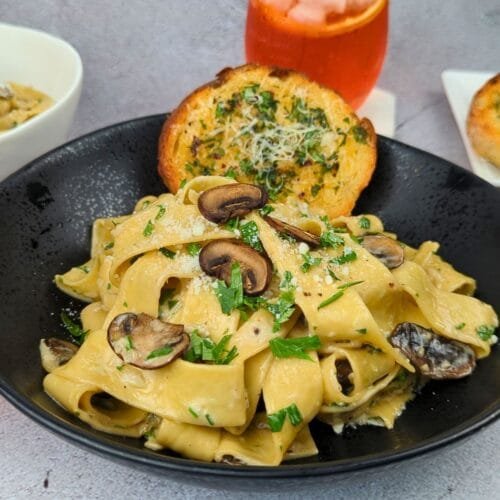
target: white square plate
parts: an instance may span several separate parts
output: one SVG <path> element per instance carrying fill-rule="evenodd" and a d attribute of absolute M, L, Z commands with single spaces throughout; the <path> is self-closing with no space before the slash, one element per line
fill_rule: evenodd
<path fill-rule="evenodd" d="M 474 95 L 484 83 L 496 74 L 492 72 L 482 72 L 455 70 L 445 70 L 442 74 L 442 82 L 450 105 L 466 149 L 472 169 L 474 173 L 495 186 L 500 187 L 500 168 L 498 168 L 479 156 L 473 149 L 466 132 L 466 121 L 471 101 Z"/>

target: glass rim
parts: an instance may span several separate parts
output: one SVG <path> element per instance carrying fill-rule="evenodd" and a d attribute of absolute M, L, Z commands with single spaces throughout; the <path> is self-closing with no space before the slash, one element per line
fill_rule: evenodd
<path fill-rule="evenodd" d="M 370 6 L 359 14 L 347 17 L 335 22 L 318 25 L 312 24 L 303 24 L 289 18 L 270 4 L 265 3 L 261 0 L 249 0 L 249 4 L 253 4 L 255 8 L 260 10 L 268 21 L 272 23 L 276 26 L 281 26 L 287 31 L 293 32 L 293 34 L 301 34 L 317 38 L 326 37 L 343 34 L 353 31 L 362 27 L 375 19 L 388 4 L 388 0 L 377 0 Z"/>

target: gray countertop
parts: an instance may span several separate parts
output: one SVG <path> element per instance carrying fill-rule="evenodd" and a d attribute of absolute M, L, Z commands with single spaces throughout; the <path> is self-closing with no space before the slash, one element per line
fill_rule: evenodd
<path fill-rule="evenodd" d="M 1 21 L 41 29 L 60 36 L 74 45 L 81 55 L 84 63 L 84 84 L 82 97 L 71 134 L 72 138 L 117 121 L 172 109 L 188 91 L 211 78 L 220 68 L 243 63 L 243 36 L 246 0 L 153 0 L 149 1 L 47 0 L 1 0 Z M 378 86 L 397 95 L 396 138 L 469 168 L 467 157 L 441 86 L 440 73 L 447 68 L 498 71 L 500 42 L 500 0 L 394 0 L 391 5 L 390 48 Z M 115 464 L 64 442 L 37 425 L 0 398 L 0 498 L 100 498 L 166 497 L 171 498 L 258 498 L 260 493 L 227 493 L 178 484 Z M 309 490 L 317 498 L 422 498 L 498 498 L 500 478 L 496 471 L 500 461 L 500 421 L 442 454 L 333 484 L 329 487 Z M 286 492 L 286 498 L 301 498 L 305 495 Z M 282 494 L 273 492 L 268 498 L 282 498 Z"/>

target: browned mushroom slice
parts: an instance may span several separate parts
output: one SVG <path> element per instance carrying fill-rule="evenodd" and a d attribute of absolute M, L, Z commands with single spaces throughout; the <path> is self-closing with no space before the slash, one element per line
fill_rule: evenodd
<path fill-rule="evenodd" d="M 399 267 L 404 262 L 404 253 L 403 249 L 396 240 L 380 234 L 372 235 L 363 236 L 361 244 L 366 250 L 376 257 L 387 267 L 391 269 Z"/>
<path fill-rule="evenodd" d="M 320 238 L 316 235 L 309 232 L 303 230 L 297 227 L 280 220 L 274 218 L 269 216 L 265 216 L 264 218 L 268 224 L 272 227 L 277 231 L 281 233 L 292 237 L 297 240 L 307 243 L 311 246 L 316 247 L 320 245 Z"/>
<path fill-rule="evenodd" d="M 108 342 L 115 353 L 127 364 L 146 369 L 155 369 L 166 365 L 174 360 L 186 350 L 190 341 L 189 337 L 184 331 L 183 325 L 167 323 L 146 314 L 123 313 L 115 317 L 108 328 Z"/>
<path fill-rule="evenodd" d="M 453 340 L 449 340 L 417 324 L 406 322 L 396 326 L 389 339 L 392 345 L 404 354 L 421 374 L 432 379 L 455 379 L 464 377 L 471 374 L 476 365 L 474 351 L 466 344 Z"/>
<path fill-rule="evenodd" d="M 228 286 L 231 284 L 231 272 L 232 264 L 236 262 L 239 263 L 242 276 L 243 286 L 245 294 L 252 296 L 261 294 L 266 290 L 270 282 L 272 275 L 272 267 L 268 258 L 247 245 L 236 240 L 228 239 L 222 239 L 220 240 L 214 240 L 207 244 L 201 251 L 199 255 L 199 260 L 200 266 L 205 273 L 209 275 L 225 281 Z"/>
<path fill-rule="evenodd" d="M 266 191 L 261 187 L 250 184 L 238 183 L 214 187 L 203 192 L 198 199 L 198 207 L 201 214 L 210 221 L 216 223 L 223 223 L 234 217 L 244 216 L 253 210 L 263 207 L 268 202 L 268 196 Z"/>
<path fill-rule="evenodd" d="M 45 370 L 50 373 L 58 367 L 66 363 L 75 355 L 78 350 L 78 347 L 70 342 L 55 338 L 50 338 L 46 339 L 41 339 L 40 344 L 40 352 L 42 365 Z"/>

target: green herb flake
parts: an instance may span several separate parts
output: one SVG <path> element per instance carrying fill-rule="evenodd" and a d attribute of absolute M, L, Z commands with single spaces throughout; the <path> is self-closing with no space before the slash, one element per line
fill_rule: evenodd
<path fill-rule="evenodd" d="M 171 353 L 174 350 L 168 345 L 166 345 L 162 347 L 154 350 L 150 352 L 146 358 L 146 360 L 154 359 L 156 358 L 165 356 Z"/>
<path fill-rule="evenodd" d="M 282 429 L 287 416 L 289 420 L 293 426 L 297 426 L 303 422 L 303 418 L 301 413 L 299 409 L 295 403 L 293 403 L 287 407 L 281 409 L 274 413 L 267 416 L 267 422 L 271 432 L 280 432 Z"/>
<path fill-rule="evenodd" d="M 163 306 L 164 305 L 170 300 L 175 292 L 175 288 L 163 288 L 161 291 L 159 303 Z"/>
<path fill-rule="evenodd" d="M 162 247 L 160 248 L 159 249 L 160 253 L 166 257 L 170 259 L 174 259 L 176 255 L 176 252 L 173 251 L 166 248 L 167 247 Z"/>
<path fill-rule="evenodd" d="M 195 418 L 198 418 L 199 416 L 199 415 L 192 407 L 188 407 L 188 410 L 191 415 Z"/>
<path fill-rule="evenodd" d="M 301 254 L 303 261 L 302 266 L 301 264 L 300 268 L 304 273 L 309 271 L 312 267 L 318 266 L 321 262 L 322 261 L 321 257 L 314 257 L 310 252 L 306 252 L 302 254 Z"/>
<path fill-rule="evenodd" d="M 230 178 L 235 180 L 237 175 L 235 170 L 232 167 L 225 172 L 224 177 Z M 221 157 L 223 154 L 222 152 L 222 154 Z"/>
<path fill-rule="evenodd" d="M 364 282 L 365 281 L 362 280 L 358 281 L 348 282 L 343 284 L 338 287 L 340 290 L 344 290 L 353 286 L 360 284 Z"/>
<path fill-rule="evenodd" d="M 296 426 L 303 422 L 303 418 L 298 408 L 295 403 L 294 403 L 289 406 L 286 409 L 288 417 L 292 425 Z"/>
<path fill-rule="evenodd" d="M 339 290 L 329 297 L 320 303 L 318 307 L 317 308 L 318 310 L 323 308 L 327 306 L 341 298 L 344 294 L 344 291 L 340 290 Z"/>
<path fill-rule="evenodd" d="M 236 309 L 243 304 L 243 287 L 242 278 L 239 262 L 233 262 L 231 268 L 231 279 L 229 287 L 223 280 L 218 280 L 216 285 L 215 292 L 221 306 L 222 313 L 229 315 L 232 310 Z"/>
<path fill-rule="evenodd" d="M 232 335 L 224 335 L 218 343 L 214 343 L 211 339 L 200 336 L 197 330 L 194 330 L 190 335 L 191 340 L 189 348 L 184 355 L 184 360 L 191 362 L 209 362 L 218 365 L 229 365 L 238 355 L 237 347 L 235 346 L 229 350 L 227 348 Z"/>
<path fill-rule="evenodd" d="M 187 253 L 188 251 L 189 255 L 194 256 L 198 255 L 201 249 L 201 245 L 197 243 L 189 243 L 187 246 Z"/>
<path fill-rule="evenodd" d="M 360 125 L 356 125 L 351 128 L 351 131 L 356 142 L 360 143 L 361 144 L 367 144 L 368 134 L 367 130 Z"/>
<path fill-rule="evenodd" d="M 371 224 L 370 220 L 367 217 L 363 216 L 359 219 L 358 223 L 359 227 L 366 230 L 370 228 Z"/>
<path fill-rule="evenodd" d="M 116 369 L 121 372 L 124 369 L 125 365 L 126 364 L 120 364 L 122 365 L 118 365 L 117 364 Z"/>
<path fill-rule="evenodd" d="M 185 178 L 180 182 L 179 187 L 180 189 L 184 188 L 187 182 L 187 179 Z"/>
<path fill-rule="evenodd" d="M 467 324 L 463 322 L 458 324 L 454 327 L 458 330 L 462 330 L 465 326 Z"/>
<path fill-rule="evenodd" d="M 78 344 L 81 345 L 85 339 L 87 334 L 88 334 L 89 330 L 84 331 L 82 327 L 77 323 L 72 320 L 67 313 L 63 311 L 60 315 L 60 318 L 65 328 Z"/>
<path fill-rule="evenodd" d="M 359 328 L 361 329 L 356 329 L 356 333 L 357 331 L 358 333 L 363 335 L 367 333 L 367 328 Z"/>
<path fill-rule="evenodd" d="M 114 246 L 114 242 L 109 242 L 103 246 L 104 250 L 109 250 L 113 248 Z"/>
<path fill-rule="evenodd" d="M 167 305 L 169 309 L 173 309 L 179 302 L 179 300 L 173 299 L 174 300 L 169 300 L 167 301 Z"/>
<path fill-rule="evenodd" d="M 342 265 L 346 263 L 351 262 L 357 259 L 357 255 L 355 251 L 351 248 L 349 247 L 345 247 L 342 255 L 338 257 L 331 259 L 329 262 L 335 265 Z"/>
<path fill-rule="evenodd" d="M 151 236 L 154 230 L 154 225 L 152 221 L 150 220 L 149 219 L 143 231 L 143 236 L 147 237 Z"/>
<path fill-rule="evenodd" d="M 205 417 L 207 421 L 210 426 L 214 426 L 214 424 L 215 424 L 213 419 L 212 418 L 209 414 L 205 414 Z"/>
<path fill-rule="evenodd" d="M 242 240 L 247 244 L 259 252 L 263 252 L 263 247 L 259 237 L 259 232 L 257 224 L 253 220 L 244 224 L 240 224 L 239 228 L 241 235 Z"/>
<path fill-rule="evenodd" d="M 485 341 L 489 341 L 493 335 L 495 330 L 495 326 L 483 325 L 481 325 L 476 328 L 476 331 L 481 340 Z"/>
<path fill-rule="evenodd" d="M 273 206 L 269 205 L 265 205 L 265 206 L 261 208 L 259 212 L 260 212 L 261 216 L 266 216 L 273 212 L 275 210 Z"/>
<path fill-rule="evenodd" d="M 314 197 L 316 197 L 321 189 L 322 189 L 323 185 L 321 184 L 314 184 L 311 188 L 311 195 Z"/>
<path fill-rule="evenodd" d="M 320 239 L 320 243 L 321 247 L 325 248 L 329 247 L 333 248 L 337 248 L 344 245 L 345 243 L 344 239 L 336 234 L 333 230 L 327 230 L 321 234 Z"/>
<path fill-rule="evenodd" d="M 155 217 L 155 220 L 159 220 L 160 219 L 164 216 L 166 212 L 166 208 L 162 205 L 159 205 L 158 211 Z"/>
<path fill-rule="evenodd" d="M 292 283 L 293 276 L 290 271 L 285 271 L 279 287 L 280 289 L 280 294 L 276 302 L 270 303 L 269 302 L 265 304 L 266 309 L 273 315 L 274 321 L 272 331 L 275 333 L 279 331 L 281 327 L 281 324 L 285 323 L 292 315 L 295 310 L 295 287 Z"/>
<path fill-rule="evenodd" d="M 271 339 L 269 343 L 273 355 L 277 358 L 289 358 L 291 357 L 313 361 L 312 359 L 306 352 L 306 350 L 318 349 L 322 346 L 319 337 L 315 335 L 315 336 L 285 339 L 279 338 Z"/>
<path fill-rule="evenodd" d="M 134 349 L 133 343 L 132 339 L 130 335 L 126 335 L 128 336 L 125 336 L 125 347 L 126 351 L 129 351 Z"/>
<path fill-rule="evenodd" d="M 87 274 L 91 271 L 90 270 L 88 265 L 82 265 L 77 268 L 79 269 L 85 273 Z"/>
<path fill-rule="evenodd" d="M 267 416 L 267 423 L 272 433 L 273 432 L 279 432 L 282 430 L 287 414 L 286 409 L 282 409 L 278 411 Z"/>

